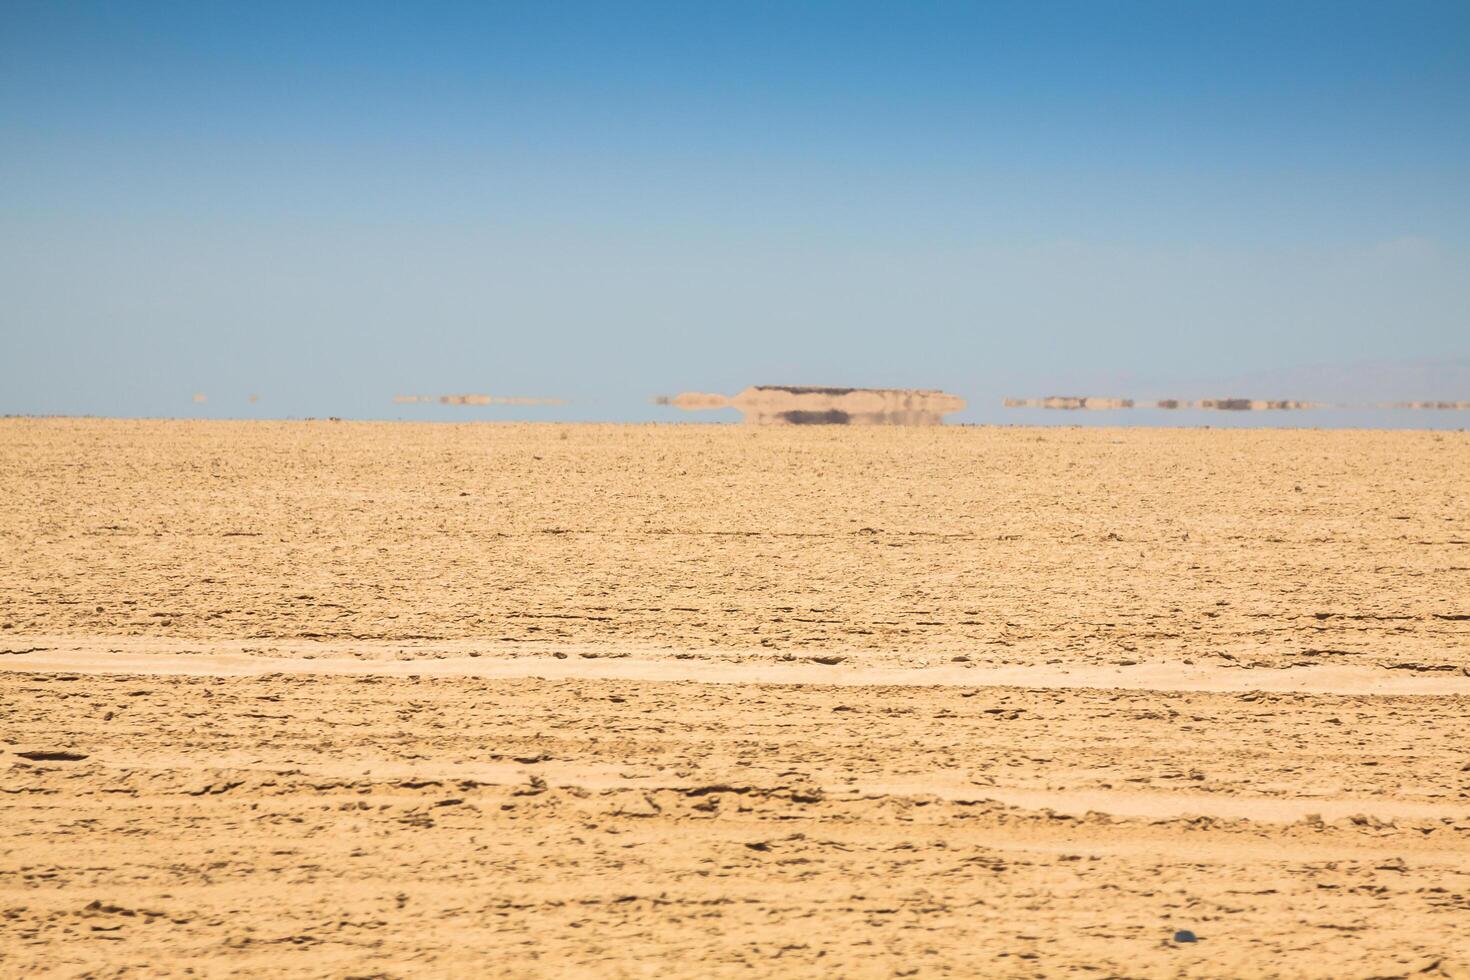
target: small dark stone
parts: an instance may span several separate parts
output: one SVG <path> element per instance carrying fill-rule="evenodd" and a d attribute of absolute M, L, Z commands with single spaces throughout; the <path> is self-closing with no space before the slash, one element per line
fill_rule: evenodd
<path fill-rule="evenodd" d="M 31 750 L 29 751 L 17 751 L 16 754 L 22 758 L 32 761 L 80 761 L 89 758 L 87 754 L 65 750 Z"/>
<path fill-rule="evenodd" d="M 1193 943 L 1198 941 L 1196 934 L 1189 930 L 1179 930 L 1174 933 L 1173 940 L 1177 943 Z"/>

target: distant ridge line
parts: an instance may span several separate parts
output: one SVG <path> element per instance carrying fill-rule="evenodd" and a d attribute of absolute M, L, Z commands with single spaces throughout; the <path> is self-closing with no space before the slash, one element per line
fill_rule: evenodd
<path fill-rule="evenodd" d="M 1054 395 L 1041 398 L 1004 398 L 1004 408 L 1035 408 L 1070 411 L 1083 410 L 1113 410 L 1138 408 L 1168 410 L 1195 409 L 1219 411 L 1282 411 L 1326 409 L 1470 410 L 1470 401 L 1415 401 L 1368 403 L 1328 403 L 1288 399 L 1256 399 L 1236 397 L 1224 398 L 1136 400 L 1128 398 L 1065 395 Z"/>

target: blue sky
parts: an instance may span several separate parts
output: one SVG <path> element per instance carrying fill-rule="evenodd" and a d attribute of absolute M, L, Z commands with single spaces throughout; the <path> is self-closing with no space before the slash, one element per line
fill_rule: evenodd
<path fill-rule="evenodd" d="M 400 417 L 393 393 L 479 392 L 568 398 L 565 409 L 442 410 L 440 417 L 670 419 L 648 396 L 691 389 L 732 392 L 758 382 L 944 387 L 972 400 L 971 420 L 995 418 L 1000 397 L 1055 392 L 1353 398 L 1353 391 L 1214 390 L 1332 376 L 1346 389 L 1392 365 L 1465 365 L 1470 346 L 1470 11 L 1466 3 L 573 4 L 0 3 L 0 412 L 171 415 Z M 1470 398 L 1470 392 L 1414 390 L 1389 397 Z"/>

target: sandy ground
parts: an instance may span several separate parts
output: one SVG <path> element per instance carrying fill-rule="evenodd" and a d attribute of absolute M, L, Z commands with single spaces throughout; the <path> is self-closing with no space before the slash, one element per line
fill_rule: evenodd
<path fill-rule="evenodd" d="M 549 426 L 77 421 L 0 419 L 0 974 L 452 976 L 1470 976 L 1470 437 L 1463 433 Z"/>

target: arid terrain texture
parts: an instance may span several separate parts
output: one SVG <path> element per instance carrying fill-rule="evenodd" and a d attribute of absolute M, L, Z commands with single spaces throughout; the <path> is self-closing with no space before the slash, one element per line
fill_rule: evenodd
<path fill-rule="evenodd" d="M 1470 977 L 1470 434 L 1403 432 L 197 422 L 0 419 L 0 975 L 516 976 L 928 976 Z"/>

